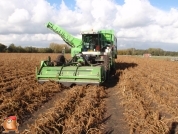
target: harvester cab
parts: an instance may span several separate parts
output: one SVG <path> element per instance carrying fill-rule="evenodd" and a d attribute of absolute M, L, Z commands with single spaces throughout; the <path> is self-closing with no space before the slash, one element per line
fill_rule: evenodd
<path fill-rule="evenodd" d="M 114 35 L 114 31 L 112 30 L 103 30 L 95 32 L 94 31 L 88 32 L 82 32 L 82 39 L 75 38 L 75 37 L 70 34 L 62 28 L 57 25 L 53 24 L 50 21 L 47 25 L 47 27 L 56 33 L 70 46 L 71 46 L 71 59 L 67 62 L 64 54 L 58 56 L 56 60 L 52 61 L 50 57 L 49 56 L 48 60 L 41 61 L 41 65 L 39 69 L 37 67 L 36 72 L 36 77 L 39 82 L 43 82 L 51 80 L 53 80 L 63 84 L 63 85 L 68 86 L 75 84 L 78 85 L 83 85 L 92 84 L 99 85 L 103 83 L 107 80 L 110 75 L 115 73 L 115 58 L 117 58 L 117 40 L 115 36 Z"/>

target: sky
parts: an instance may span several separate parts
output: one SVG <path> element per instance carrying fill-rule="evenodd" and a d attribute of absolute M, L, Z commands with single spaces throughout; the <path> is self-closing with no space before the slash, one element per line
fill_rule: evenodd
<path fill-rule="evenodd" d="M 24 1 L 16 0 L 0 0 L 0 7 L 1 10 L 0 15 L 0 43 L 9 46 L 12 42 L 17 46 L 21 46 L 48 47 L 50 43 L 64 43 L 62 39 L 56 34 L 50 30 L 46 28 L 45 24 L 49 21 L 62 27 L 70 33 L 76 37 L 81 38 L 80 32 L 90 30 L 92 29 L 96 31 L 103 29 L 113 29 L 117 38 L 118 44 L 117 43 L 118 49 L 136 48 L 137 49 L 160 48 L 164 50 L 171 51 L 178 51 L 178 2 L 175 0 L 22 0 Z"/>

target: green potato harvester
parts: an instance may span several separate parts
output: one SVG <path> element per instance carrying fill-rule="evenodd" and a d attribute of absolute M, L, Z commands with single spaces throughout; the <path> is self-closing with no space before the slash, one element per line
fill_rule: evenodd
<path fill-rule="evenodd" d="M 36 79 L 41 83 L 52 80 L 60 83 L 66 86 L 77 85 L 86 85 L 90 84 L 99 85 L 103 84 L 109 77 L 110 76 L 115 74 L 115 60 L 117 57 L 117 39 L 114 34 L 114 30 L 101 30 L 96 32 L 92 30 L 92 31 L 83 32 L 81 33 L 82 37 L 82 39 L 77 38 L 68 33 L 68 32 L 61 27 L 57 25 L 50 22 L 48 22 L 46 26 L 53 31 L 59 35 L 71 48 L 71 59 L 67 61 L 64 54 L 59 54 L 56 59 L 57 60 L 52 61 L 50 55 L 47 60 L 41 61 L 41 63 L 40 68 L 36 68 Z"/>

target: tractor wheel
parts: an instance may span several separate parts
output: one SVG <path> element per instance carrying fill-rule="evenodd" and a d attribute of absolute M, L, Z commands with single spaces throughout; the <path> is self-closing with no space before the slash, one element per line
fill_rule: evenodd
<path fill-rule="evenodd" d="M 56 66 L 61 66 L 65 63 L 65 59 L 64 55 L 58 55 L 55 62 L 56 62 Z"/>
<path fill-rule="evenodd" d="M 109 78 L 110 71 L 108 70 L 110 70 L 110 66 L 109 57 L 108 55 L 104 55 L 103 59 L 104 57 L 104 67 L 106 74 L 106 80 L 110 79 Z"/>
<path fill-rule="evenodd" d="M 110 72 L 112 73 L 110 73 L 113 77 L 116 73 L 116 70 L 114 66 L 111 66 Z"/>
<path fill-rule="evenodd" d="M 55 63 L 51 62 L 51 57 L 49 55 L 46 63 L 48 67 L 49 66 L 54 66 L 54 64 Z"/>

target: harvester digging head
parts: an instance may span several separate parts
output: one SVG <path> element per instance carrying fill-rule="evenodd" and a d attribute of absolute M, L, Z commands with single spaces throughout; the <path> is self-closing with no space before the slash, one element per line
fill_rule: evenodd
<path fill-rule="evenodd" d="M 72 58 L 69 62 L 65 62 L 64 57 L 63 55 L 59 55 L 57 60 L 53 61 L 48 60 L 44 61 L 41 61 L 41 66 L 39 70 L 36 70 L 37 76 L 38 81 L 42 83 L 50 80 L 58 82 L 66 86 L 77 85 L 83 85 L 92 84 L 99 85 L 103 82 L 101 78 L 102 74 L 102 66 L 96 66 L 90 65 L 86 59 L 85 60 L 84 56 L 81 56 L 82 54 L 80 56 L 79 58 L 77 55 Z M 81 58 L 82 57 L 83 58 L 83 62 Z M 78 60 L 80 61 L 77 61 Z"/>

